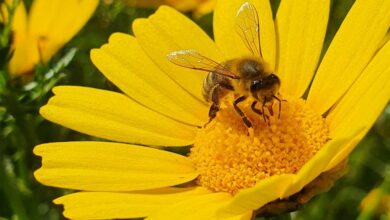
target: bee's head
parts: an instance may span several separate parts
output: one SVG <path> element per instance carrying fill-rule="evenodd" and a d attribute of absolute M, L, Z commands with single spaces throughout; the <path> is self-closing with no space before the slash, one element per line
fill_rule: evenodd
<path fill-rule="evenodd" d="M 255 80 L 251 82 L 250 91 L 254 97 L 260 100 L 267 102 L 272 101 L 274 97 L 277 93 L 279 89 L 280 85 L 280 80 L 275 74 L 271 74 L 261 80 Z"/>

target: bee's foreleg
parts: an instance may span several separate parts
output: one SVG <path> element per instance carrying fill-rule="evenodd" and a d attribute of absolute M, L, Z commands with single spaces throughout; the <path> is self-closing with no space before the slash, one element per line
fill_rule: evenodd
<path fill-rule="evenodd" d="M 266 104 L 266 100 L 264 98 L 262 105 L 263 119 L 266 124 L 267 122 L 268 115 L 267 117 L 265 113 L 265 112 L 264 108 L 265 109 Z M 268 121 L 268 125 L 270 125 L 269 119 Z"/>
<path fill-rule="evenodd" d="M 251 128 L 252 126 L 252 124 L 246 116 L 242 111 L 237 105 L 241 102 L 243 102 L 248 97 L 244 96 L 242 96 L 238 98 L 234 101 L 233 105 L 236 111 L 240 116 L 242 119 L 244 123 L 247 128 Z"/>
<path fill-rule="evenodd" d="M 257 103 L 259 102 L 255 101 L 251 104 L 251 107 L 252 111 L 260 115 L 264 115 L 263 114 L 261 110 L 256 108 Z"/>
<path fill-rule="evenodd" d="M 281 115 L 282 101 L 286 101 L 287 100 L 282 100 L 276 96 L 274 95 L 273 97 L 278 101 L 279 105 L 279 110 L 278 117 L 280 120 Z"/>

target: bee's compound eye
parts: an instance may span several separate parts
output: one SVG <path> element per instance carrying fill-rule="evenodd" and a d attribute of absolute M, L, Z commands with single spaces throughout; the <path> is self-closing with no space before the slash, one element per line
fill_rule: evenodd
<path fill-rule="evenodd" d="M 270 85 L 276 84 L 280 84 L 280 81 L 278 77 L 274 74 L 270 74 L 264 81 L 265 81 L 265 84 Z"/>

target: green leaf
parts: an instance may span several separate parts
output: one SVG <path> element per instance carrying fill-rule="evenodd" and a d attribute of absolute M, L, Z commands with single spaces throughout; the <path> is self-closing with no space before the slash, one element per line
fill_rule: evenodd
<path fill-rule="evenodd" d="M 5 71 L 0 70 L 0 94 L 2 94 L 6 88 L 6 82 L 7 84 L 6 75 Z"/>

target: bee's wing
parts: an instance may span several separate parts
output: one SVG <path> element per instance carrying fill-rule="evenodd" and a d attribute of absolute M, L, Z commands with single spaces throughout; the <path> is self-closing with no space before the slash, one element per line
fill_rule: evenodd
<path fill-rule="evenodd" d="M 259 17 L 255 6 L 248 2 L 245 2 L 240 8 L 237 13 L 236 20 L 236 30 L 239 35 L 248 49 L 250 50 L 253 55 L 262 57 L 262 54 L 260 42 L 260 32 Z"/>
<path fill-rule="evenodd" d="M 223 65 L 213 60 L 202 55 L 198 52 L 195 50 L 190 49 L 188 50 L 182 50 L 174 51 L 168 54 L 167 56 L 168 60 L 177 65 L 188 68 L 192 69 L 205 71 L 209 72 L 213 72 L 230 78 L 236 79 L 240 78 L 238 76 L 234 74 L 223 66 Z"/>

